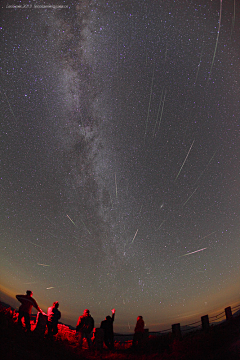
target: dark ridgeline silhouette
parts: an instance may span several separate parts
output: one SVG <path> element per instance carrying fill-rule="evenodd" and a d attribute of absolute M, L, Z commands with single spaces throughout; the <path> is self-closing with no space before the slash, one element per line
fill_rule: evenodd
<path fill-rule="evenodd" d="M 137 317 L 137 322 L 135 327 L 132 346 L 134 347 L 138 346 L 139 347 L 143 346 L 142 345 L 144 334 L 144 323 L 142 315 Z"/>
<path fill-rule="evenodd" d="M 22 318 L 24 318 L 27 331 L 28 332 L 30 332 L 31 331 L 30 320 L 31 315 L 32 307 L 36 308 L 41 314 L 43 314 L 42 310 L 41 310 L 36 301 L 32 296 L 33 294 L 33 292 L 29 290 L 27 290 L 26 293 L 26 295 L 16 295 L 16 297 L 19 302 L 21 302 L 21 306 L 19 308 L 18 323 L 22 328 Z"/>
<path fill-rule="evenodd" d="M 104 330 L 104 342 L 107 347 L 111 350 L 114 349 L 114 339 L 113 324 L 115 316 L 115 309 L 112 309 L 112 316 L 106 316 L 105 320 L 102 321 L 101 324 L 100 328 Z"/>
<path fill-rule="evenodd" d="M 88 343 L 88 347 L 91 348 L 92 346 L 91 334 L 93 330 L 94 326 L 94 320 L 90 314 L 89 310 L 87 309 L 85 309 L 82 316 L 79 317 L 76 327 L 76 332 L 79 333 L 79 347 L 82 348 L 83 338 L 86 338 Z"/>
<path fill-rule="evenodd" d="M 61 317 L 61 312 L 58 310 L 59 304 L 57 301 L 55 301 L 52 306 L 48 308 L 48 311 L 47 316 L 48 316 L 47 320 L 48 334 L 49 337 L 52 337 L 58 333 L 58 321 Z"/>

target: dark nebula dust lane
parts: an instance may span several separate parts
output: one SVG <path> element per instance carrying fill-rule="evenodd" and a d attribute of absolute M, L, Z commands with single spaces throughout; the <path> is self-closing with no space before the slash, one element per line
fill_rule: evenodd
<path fill-rule="evenodd" d="M 141 314 L 152 331 L 177 321 L 197 317 L 239 301 L 239 143 L 240 25 L 240 7 L 236 1 L 142 1 L 61 1 L 56 7 L 39 8 L 39 1 L 30 1 L 28 8 L 20 1 L 17 9 L 4 2 L 1 14 L 1 46 L 3 50 L 0 76 L 1 96 L 1 223 L 0 227 L 1 259 L 1 290 L 9 296 L 24 292 L 26 287 L 30 287 L 42 309 L 58 299 L 65 320 L 74 325 L 83 309 L 88 308 L 98 324 L 112 308 L 116 307 L 116 329 L 126 332 L 133 328 L 137 316 Z"/>

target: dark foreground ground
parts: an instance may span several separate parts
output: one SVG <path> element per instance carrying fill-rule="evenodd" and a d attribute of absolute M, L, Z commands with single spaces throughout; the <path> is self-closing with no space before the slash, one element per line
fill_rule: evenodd
<path fill-rule="evenodd" d="M 64 325 L 60 325 L 58 334 L 54 340 L 50 340 L 45 336 L 38 336 L 33 333 L 27 334 L 18 328 L 16 314 L 10 308 L 0 307 L 0 358 L 5 360 L 61 360 L 90 359 L 123 360 L 127 359 L 132 360 L 139 359 L 154 360 L 154 359 L 165 360 L 240 360 L 240 316 L 234 318 L 230 321 L 210 328 L 209 332 L 205 333 L 199 330 L 186 335 L 182 340 L 173 339 L 172 334 L 167 334 L 159 336 L 150 336 L 148 341 L 143 349 L 135 350 L 131 349 L 131 341 L 123 343 L 115 343 L 115 351 L 111 352 L 106 349 L 100 350 L 89 350 L 85 348 L 79 351 L 78 342 L 74 332 Z"/>

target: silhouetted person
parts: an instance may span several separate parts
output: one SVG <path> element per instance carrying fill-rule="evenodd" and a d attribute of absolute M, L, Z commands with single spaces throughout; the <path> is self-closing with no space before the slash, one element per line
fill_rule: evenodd
<path fill-rule="evenodd" d="M 104 342 L 107 347 L 111 350 L 114 348 L 114 341 L 113 324 L 115 316 L 115 309 L 112 309 L 112 316 L 106 316 L 105 320 L 101 322 L 101 324 L 100 328 L 104 330 Z"/>
<path fill-rule="evenodd" d="M 137 322 L 135 328 L 135 332 L 133 338 L 133 342 L 132 346 L 135 347 L 137 346 L 135 345 L 141 346 L 142 344 L 143 337 L 144 331 L 144 322 L 142 316 L 138 316 L 137 318 Z"/>
<path fill-rule="evenodd" d="M 16 295 L 17 300 L 21 302 L 22 305 L 19 308 L 18 324 L 22 326 L 22 318 L 24 318 L 27 331 L 29 332 L 31 331 L 30 320 L 30 319 L 32 308 L 33 307 L 41 313 L 43 313 L 36 301 L 32 296 L 33 294 L 33 292 L 29 290 L 27 290 L 26 293 L 26 295 Z"/>
<path fill-rule="evenodd" d="M 92 318 L 88 309 L 85 309 L 82 316 L 79 317 L 76 327 L 76 332 L 80 333 L 79 334 L 79 345 L 81 349 L 84 336 L 86 338 L 88 343 L 88 347 L 91 348 L 92 344 L 91 338 L 91 334 L 93 330 L 94 326 L 94 319 Z"/>
<path fill-rule="evenodd" d="M 58 333 L 58 321 L 61 317 L 61 312 L 58 310 L 59 304 L 57 301 L 55 301 L 52 306 L 48 308 L 48 312 L 47 314 L 48 318 L 47 322 L 48 332 L 48 336 L 51 337 L 52 337 Z"/>

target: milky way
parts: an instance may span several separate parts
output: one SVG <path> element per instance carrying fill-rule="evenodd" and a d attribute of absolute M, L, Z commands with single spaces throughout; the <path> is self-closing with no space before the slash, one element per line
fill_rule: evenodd
<path fill-rule="evenodd" d="M 31 7 L 14 9 L 4 5 L 1 17 L 1 39 L 4 52 L 1 69 L 1 194 L 1 289 L 8 295 L 24 293 L 29 285 L 42 309 L 58 299 L 65 322 L 73 324 L 85 308 L 89 308 L 97 324 L 115 307 L 116 311 L 116 330 L 127 331 L 132 330 L 137 316 L 141 314 L 150 329 L 154 330 L 193 316 L 201 316 L 238 301 L 239 285 L 239 139 L 240 29 L 239 25 L 240 7 L 235 1 L 138 1 L 75 1 L 58 3 L 69 7 L 60 9 L 36 8 L 37 1 L 30 1 Z"/>

